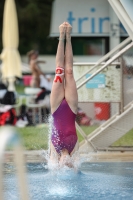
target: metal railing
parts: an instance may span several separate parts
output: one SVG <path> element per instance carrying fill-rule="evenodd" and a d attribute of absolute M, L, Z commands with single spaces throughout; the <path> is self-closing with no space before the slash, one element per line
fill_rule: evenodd
<path fill-rule="evenodd" d="M 131 38 L 129 37 L 126 39 L 118 45 L 105 55 L 101 58 L 99 59 L 97 63 L 92 66 L 94 67 L 92 67 L 86 72 L 78 79 L 77 78 L 76 82 L 82 79 L 86 74 L 90 72 L 95 68 L 101 64 L 101 63 L 105 61 L 116 52 L 120 49 L 124 47 L 126 45 L 131 41 Z M 74 63 L 74 66 L 78 66 L 76 65 L 80 66 L 84 65 L 85 66 L 89 64 L 90 63 Z"/>
<path fill-rule="evenodd" d="M 95 76 L 99 73 L 104 69 L 110 65 L 111 63 L 117 59 L 122 55 L 128 50 L 133 47 L 133 42 L 132 42 L 129 44 L 121 50 L 115 55 L 111 58 L 99 69 L 95 72 L 88 78 L 79 85 L 78 84 L 77 89 L 81 88 L 83 85 L 89 81 Z M 93 65 L 93 69 L 96 68 L 96 67 L 97 66 L 101 63 L 102 62 L 98 62 L 96 65 L 96 66 L 94 66 Z M 80 65 L 80 66 L 84 66 L 84 63 L 83 63 L 81 64 Z M 83 77 L 89 72 L 87 71 L 84 75 Z M 74 63 L 74 66 L 78 65 L 76 64 L 78 63 Z M 92 68 L 90 69 L 92 70 Z M 87 66 L 87 63 L 86 64 Z"/>
<path fill-rule="evenodd" d="M 9 126 L 10 127 L 7 127 L 1 128 L 0 133 L 0 200 L 3 200 L 4 197 L 3 196 L 4 191 L 3 184 L 3 171 L 4 155 L 6 148 L 9 144 L 11 146 L 14 151 L 14 162 L 16 166 L 17 174 L 18 178 L 18 182 L 20 193 L 21 200 L 29 200 L 28 190 L 27 186 L 26 175 L 25 161 L 24 159 L 23 150 L 19 136 L 16 130 L 16 129 L 13 128 Z"/>
<path fill-rule="evenodd" d="M 100 59 L 99 60 L 98 62 L 93 65 L 93 67 L 92 67 L 87 71 L 79 78 L 76 81 L 77 84 L 80 79 L 80 82 L 82 78 L 91 71 L 93 70 L 100 65 L 101 66 L 100 69 L 96 70 L 90 77 L 83 81 L 77 86 L 77 90 L 79 89 L 89 81 L 95 76 L 119 58 L 127 51 L 131 48 L 133 47 L 133 42 L 129 42 L 132 41 L 131 38 L 127 38 L 127 39 L 122 42 L 122 43 L 117 46 L 111 51 Z M 90 141 L 89 142 L 87 137 L 86 139 L 86 135 L 84 131 L 79 129 L 79 126 L 76 122 L 76 126 L 79 131 L 79 132 L 87 143 L 87 146 L 94 151 L 95 151 L 95 148 Z M 90 65 L 89 61 L 88 63 L 74 63 L 74 66 L 86 66 Z M 124 105 L 121 101 L 121 113 L 122 113 L 124 109 L 123 108 Z M 105 60 L 106 62 L 102 64 Z M 120 48 L 125 47 L 122 49 Z M 97 130 L 96 128 L 95 133 Z M 112 57 L 110 56 L 113 55 Z M 91 64 L 92 66 L 92 63 Z"/>
<path fill-rule="evenodd" d="M 133 41 L 133 30 L 132 26 L 133 28 L 133 23 L 129 15 L 129 12 L 127 15 L 127 12 L 120 1 L 118 0 L 113 1 L 115 0 L 108 0 L 113 9 L 120 20 L 124 26 L 127 31 L 129 35 L 132 39 Z M 128 5 L 128 0 L 127 3 Z"/>

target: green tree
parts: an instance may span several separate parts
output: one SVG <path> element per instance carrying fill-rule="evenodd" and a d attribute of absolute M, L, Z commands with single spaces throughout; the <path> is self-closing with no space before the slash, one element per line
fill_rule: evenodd
<path fill-rule="evenodd" d="M 57 41 L 48 37 L 50 28 L 51 12 L 52 4 L 53 0 L 15 0 L 17 10 L 19 27 L 19 39 L 20 37 L 19 44 L 19 50 L 21 54 L 26 54 L 26 52 L 32 49 L 37 49 L 42 54 L 55 54 L 55 49 L 53 44 L 57 44 Z M 1 0 L 0 5 L 0 39 L 1 37 L 0 43 L 0 47 L 2 51 L 2 26 L 3 20 L 4 0 Z"/>

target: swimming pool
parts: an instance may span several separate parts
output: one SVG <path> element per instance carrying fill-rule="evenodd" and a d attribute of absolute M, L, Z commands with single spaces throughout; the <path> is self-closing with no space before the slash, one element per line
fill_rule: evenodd
<path fill-rule="evenodd" d="M 29 191 L 31 200 L 91 200 L 129 200 L 133 199 L 133 163 L 129 162 L 120 162 L 116 163 L 112 162 L 110 163 L 82 163 L 79 172 L 77 173 L 72 170 L 68 170 L 64 169 L 57 171 L 49 171 L 41 164 L 27 164 L 28 174 Z M 14 173 L 14 168 L 10 165 L 5 165 L 4 188 L 5 186 L 5 200 L 18 200 L 19 196 L 17 186 L 17 179 Z"/>

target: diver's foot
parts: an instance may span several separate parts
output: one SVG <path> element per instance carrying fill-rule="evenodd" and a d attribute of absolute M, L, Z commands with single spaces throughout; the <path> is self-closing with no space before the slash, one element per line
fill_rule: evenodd
<path fill-rule="evenodd" d="M 59 27 L 60 37 L 59 35 L 59 40 L 63 40 L 61 41 L 65 40 L 66 32 L 66 22 L 62 23 Z"/>
<path fill-rule="evenodd" d="M 67 21 L 66 24 L 66 39 L 67 41 L 71 40 L 71 37 L 72 27 Z"/>

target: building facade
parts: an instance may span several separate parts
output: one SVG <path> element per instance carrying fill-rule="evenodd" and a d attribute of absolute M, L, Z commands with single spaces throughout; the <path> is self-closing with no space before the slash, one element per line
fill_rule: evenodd
<path fill-rule="evenodd" d="M 73 40 L 72 40 L 74 55 L 96 55 L 101 56 L 105 54 L 119 43 L 128 36 L 128 35 L 125 29 L 114 12 L 112 8 L 107 0 L 67 0 L 69 1 L 61 0 L 55 0 L 53 3 L 51 22 L 50 37 L 58 37 L 59 35 L 58 27 L 62 22 L 67 21 L 71 24 L 73 28 L 72 32 Z"/>

